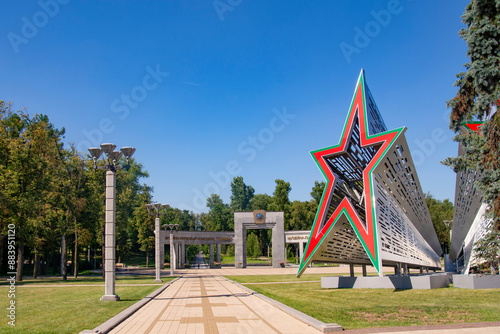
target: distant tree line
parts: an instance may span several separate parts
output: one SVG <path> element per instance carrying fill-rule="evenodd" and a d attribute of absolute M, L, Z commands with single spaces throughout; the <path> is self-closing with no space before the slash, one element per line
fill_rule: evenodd
<path fill-rule="evenodd" d="M 46 115 L 37 115 L 30 117 L 26 110 L 13 111 L 10 103 L 0 102 L 0 272 L 10 272 L 7 236 L 9 227 L 15 226 L 17 280 L 21 281 L 26 272 L 23 268 L 24 263 L 33 263 L 32 277 L 49 274 L 61 275 L 64 280 L 69 275 L 77 277 L 80 270 L 99 268 L 102 260 L 104 233 L 105 175 L 103 170 L 94 171 L 93 163 L 89 156 L 77 151 L 74 146 L 64 147 L 63 142 L 65 130 L 55 128 Z M 290 201 L 289 195 L 292 188 L 289 182 L 277 178 L 273 195 L 255 193 L 255 189 L 245 183 L 242 176 L 236 176 L 231 183 L 230 204 L 225 204 L 218 194 L 212 194 L 207 200 L 207 212 L 198 214 L 176 208 L 168 208 L 166 215 L 161 216 L 161 224 L 172 223 L 180 224 L 178 229 L 188 231 L 234 231 L 234 212 L 260 210 L 284 212 L 286 230 L 310 230 L 326 183 L 315 181 L 311 191 L 311 199 L 307 201 Z M 148 261 L 154 250 L 154 217 L 148 214 L 144 204 L 151 203 L 153 188 L 142 181 L 149 175 L 138 161 L 131 159 L 128 171 L 117 170 L 116 235 L 116 257 L 118 262 L 132 253 L 143 253 Z M 442 224 L 443 217 L 451 219 L 453 207 L 449 201 L 442 202 L 434 199 L 429 195 L 427 201 L 432 213 L 436 207 L 433 219 L 440 238 L 448 243 L 449 231 Z M 249 255 L 256 257 L 267 252 L 272 237 L 269 230 L 250 230 L 249 235 Z M 234 247 L 228 246 L 223 250 L 234 254 Z M 290 246 L 290 254 L 294 252 L 294 246 Z M 125 165 L 125 160 L 120 160 L 120 164 Z"/>

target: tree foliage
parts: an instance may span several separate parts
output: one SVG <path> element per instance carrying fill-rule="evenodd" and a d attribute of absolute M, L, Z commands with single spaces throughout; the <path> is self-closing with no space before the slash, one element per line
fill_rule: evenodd
<path fill-rule="evenodd" d="M 479 187 L 483 190 L 485 202 L 491 205 L 491 214 L 497 229 L 500 215 L 500 113 L 497 112 L 500 99 L 500 3 L 495 0 L 474 0 L 467 6 L 462 18 L 466 26 L 458 34 L 467 42 L 469 62 L 464 65 L 466 70 L 458 74 L 455 86 L 459 87 L 456 97 L 448 101 L 447 105 L 451 108 L 450 121 L 450 128 L 458 134 L 455 139 L 463 144 L 465 148 L 465 154 L 459 157 L 445 159 L 444 163 L 454 168 L 455 172 L 469 168 L 477 170 L 482 173 L 482 179 L 477 181 Z M 470 132 L 460 134 L 460 130 L 463 122 L 475 120 L 485 120 L 480 133 Z"/>
<path fill-rule="evenodd" d="M 140 246 L 140 250 L 146 252 L 146 254 L 155 249 L 155 236 L 154 232 L 155 228 L 155 216 L 149 214 L 146 208 L 146 204 L 150 204 L 152 199 L 151 188 L 146 185 L 143 185 L 138 195 L 139 197 L 139 205 L 134 208 L 133 217 L 133 223 L 137 231 L 137 241 Z"/>
<path fill-rule="evenodd" d="M 75 278 L 78 273 L 78 265 L 81 260 L 79 255 L 83 248 L 95 250 L 103 245 L 104 227 L 104 210 L 105 174 L 100 170 L 94 171 L 93 162 L 72 146 L 65 148 L 63 142 L 65 130 L 56 128 L 46 115 L 36 115 L 32 117 L 24 110 L 13 111 L 11 105 L 0 100 L 0 233 L 4 235 L 7 224 L 14 224 L 16 232 L 17 258 L 17 280 L 22 280 L 23 266 L 26 257 L 34 263 L 33 276 L 37 278 L 39 271 L 45 269 L 38 267 L 41 261 L 46 269 L 50 260 L 60 253 L 60 267 L 64 280 L 67 274 L 67 263 L 70 262 Z M 135 209 L 140 203 L 141 186 L 138 179 L 149 176 L 142 166 L 131 159 L 129 171 L 117 170 L 116 233 L 117 257 L 125 255 L 137 244 L 137 232 L 134 222 Z M 72 253 L 72 258 L 67 257 L 68 250 Z M 56 263 L 52 263 L 55 271 Z M 103 165 L 103 161 L 97 163 Z"/>
<path fill-rule="evenodd" d="M 324 190 L 325 186 L 325 182 L 324 181 L 318 182 L 320 181 L 315 181 L 314 185 L 310 194 L 312 198 L 317 204 L 319 207 Z"/>
<path fill-rule="evenodd" d="M 251 201 L 254 195 L 255 189 L 251 186 L 247 186 L 244 182 L 242 176 L 236 176 L 231 183 L 231 193 L 232 191 L 231 199 L 231 203 L 230 205 L 233 211 L 250 211 L 251 207 Z"/>
<path fill-rule="evenodd" d="M 453 203 L 446 199 L 443 201 L 436 199 L 428 192 L 425 196 L 426 203 L 429 210 L 432 221 L 439 240 L 440 244 L 445 247 L 449 247 L 450 239 L 451 221 L 453 220 L 453 216 L 454 210 Z"/>
<path fill-rule="evenodd" d="M 16 230 L 18 262 L 16 280 L 22 280 L 25 246 L 34 253 L 37 261 L 41 252 L 50 242 L 50 238 L 56 223 L 65 212 L 63 204 L 55 200 L 58 196 L 54 193 L 58 188 L 59 181 L 57 177 L 61 171 L 60 153 L 62 149 L 61 138 L 64 134 L 64 129 L 58 130 L 48 121 L 48 117 L 44 115 L 36 115 L 31 118 L 25 110 L 13 112 L 10 105 L 0 101 L 0 187 L 1 205 L 0 213 L 1 229 L 4 234 L 7 224 L 13 224 Z"/>
<path fill-rule="evenodd" d="M 500 232 L 490 227 L 485 236 L 477 241 L 474 245 L 475 257 L 486 261 L 490 266 L 491 275 L 495 275 L 495 267 L 498 262 L 500 255 Z"/>
<path fill-rule="evenodd" d="M 247 256 L 250 256 L 254 258 L 258 258 L 261 254 L 261 247 L 260 245 L 258 236 L 252 231 L 253 232 L 250 232 L 247 238 Z"/>
<path fill-rule="evenodd" d="M 269 211 L 269 207 L 272 199 L 272 197 L 267 194 L 255 194 L 251 200 L 250 203 L 251 210 L 262 210 Z"/>
<path fill-rule="evenodd" d="M 224 203 L 220 196 L 216 194 L 212 194 L 207 200 L 207 206 L 209 209 L 205 225 L 205 229 L 208 231 L 230 231 L 234 229 L 234 221 L 233 212 L 229 205 Z"/>

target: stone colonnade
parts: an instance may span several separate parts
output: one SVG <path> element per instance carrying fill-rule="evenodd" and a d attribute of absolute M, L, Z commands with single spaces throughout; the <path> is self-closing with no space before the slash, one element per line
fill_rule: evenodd
<path fill-rule="evenodd" d="M 209 268 L 215 268 L 214 262 L 221 263 L 221 244 L 234 244 L 234 232 L 222 232 L 188 231 L 173 231 L 174 247 L 173 261 L 174 265 L 174 269 L 184 268 L 188 261 L 187 250 L 186 246 L 193 245 L 209 245 Z M 160 233 L 160 258 L 164 260 L 165 246 L 170 244 L 170 231 L 166 231 L 162 230 Z M 164 261 L 161 261 L 160 267 L 164 269 Z M 216 254 L 214 254 L 214 244 L 216 247 Z"/>
<path fill-rule="evenodd" d="M 235 267 L 246 268 L 246 229 L 272 229 L 272 265 L 276 268 L 283 266 L 285 262 L 285 243 L 299 243 L 300 254 L 300 258 L 302 258 L 304 247 L 310 235 L 310 231 L 284 231 L 284 219 L 283 212 L 272 212 L 256 211 L 254 212 L 236 212 L 234 217 L 235 227 L 235 232 L 180 231 L 173 231 L 174 253 L 171 257 L 171 261 L 174 265 L 174 269 L 180 268 L 184 268 L 188 261 L 187 250 L 186 246 L 193 245 L 209 245 L 209 268 L 219 267 L 216 263 L 220 264 L 221 260 L 221 245 L 235 244 Z M 170 230 L 160 230 L 159 244 L 160 269 L 164 269 L 164 264 L 165 246 L 170 244 Z M 216 249 L 214 255 L 214 244 Z"/>

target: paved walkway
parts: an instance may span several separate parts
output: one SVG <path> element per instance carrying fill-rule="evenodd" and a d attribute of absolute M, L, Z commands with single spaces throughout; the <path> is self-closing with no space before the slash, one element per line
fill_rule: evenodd
<path fill-rule="evenodd" d="M 245 269 L 241 269 L 233 267 L 225 267 L 225 266 L 220 269 L 195 269 L 176 269 L 174 274 L 186 276 L 195 275 L 213 275 L 228 276 L 251 275 L 297 275 L 298 266 L 292 266 L 284 268 L 277 268 L 258 266 L 249 266 Z M 305 274 L 340 274 L 349 275 L 349 266 L 343 266 L 341 267 L 316 267 L 308 268 L 305 272 Z M 376 270 L 372 267 L 367 267 L 367 273 L 377 274 Z M 362 267 L 355 267 L 355 272 L 361 274 L 362 274 Z M 394 272 L 393 268 L 384 268 L 389 274 Z M 167 271 L 164 273 L 168 275 Z"/>
<path fill-rule="evenodd" d="M 116 327 L 109 333 L 190 333 L 305 333 L 320 333 L 316 329 L 294 318 L 268 303 L 218 275 L 263 275 L 296 274 L 296 268 L 282 268 L 278 269 L 257 267 L 244 269 L 226 268 L 220 269 L 176 270 L 176 274 L 184 276 L 173 283 L 164 291 Z M 344 331 L 346 333 L 357 334 L 380 333 L 401 334 L 405 333 L 416 334 L 500 334 L 500 322 L 488 323 L 463 324 L 436 326 L 420 326 L 381 328 L 374 328 Z M 341 267 L 330 267 L 328 268 L 308 268 L 306 274 L 321 273 L 347 273 L 349 268 Z"/>
<path fill-rule="evenodd" d="M 122 334 L 157 333 L 252 333 L 320 333 L 315 329 L 294 318 L 236 285 L 219 276 L 192 276 L 180 278 L 163 292 L 110 332 Z"/>

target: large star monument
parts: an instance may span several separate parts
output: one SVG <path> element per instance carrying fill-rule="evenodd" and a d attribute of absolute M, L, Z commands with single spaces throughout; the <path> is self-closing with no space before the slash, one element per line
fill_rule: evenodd
<path fill-rule="evenodd" d="M 312 261 L 318 262 L 373 265 L 381 277 L 383 265 L 434 268 L 439 268 L 441 249 L 424 198 L 404 134 L 407 128 L 403 127 L 388 131 L 365 81 L 363 69 L 360 74 L 339 144 L 311 152 L 312 156 L 326 179 L 326 185 L 301 262 L 297 276 L 301 275 Z"/>

